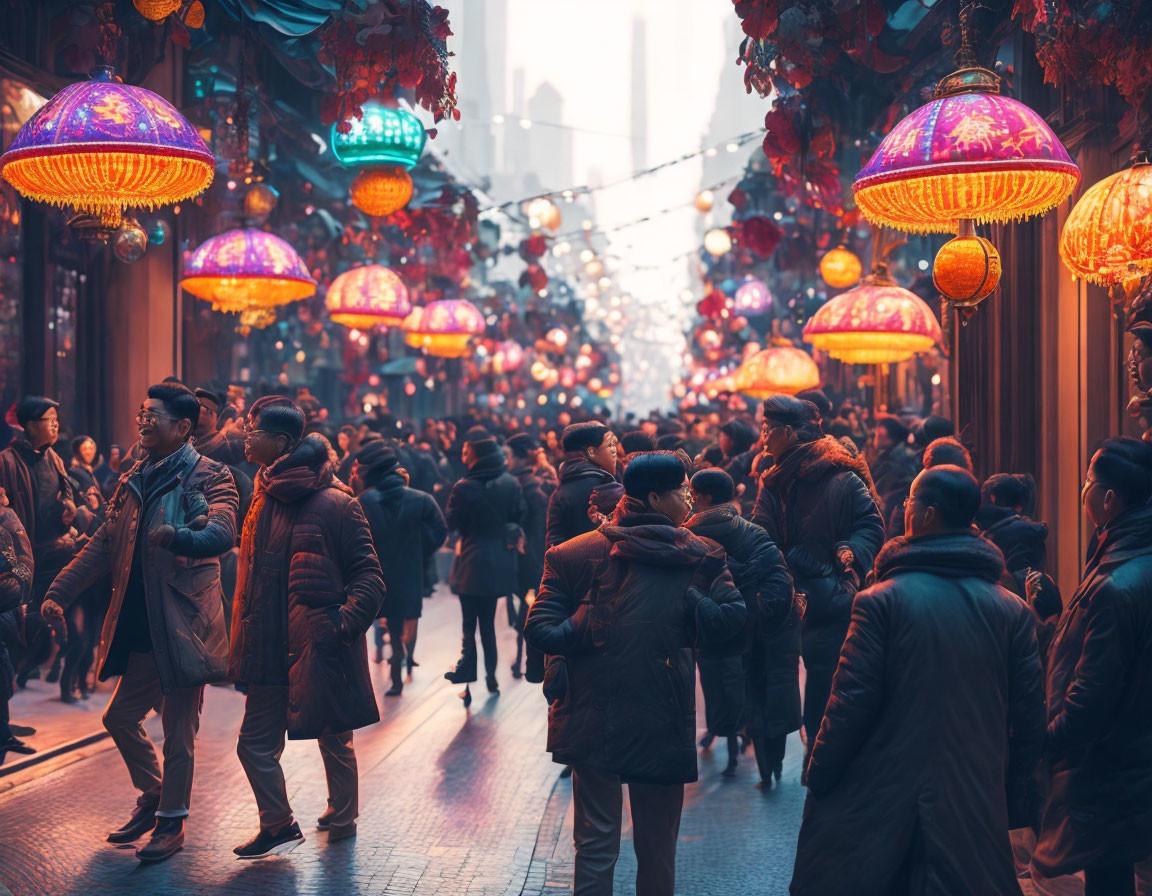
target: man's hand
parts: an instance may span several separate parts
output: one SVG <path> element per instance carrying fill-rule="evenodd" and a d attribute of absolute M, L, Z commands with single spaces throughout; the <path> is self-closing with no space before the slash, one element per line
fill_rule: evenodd
<path fill-rule="evenodd" d="M 162 524 L 149 534 L 149 541 L 152 546 L 165 549 L 169 549 L 173 543 L 176 535 L 176 529 L 169 524 Z"/>
<path fill-rule="evenodd" d="M 63 523 L 65 527 L 70 527 L 75 518 L 77 511 L 76 505 L 70 500 L 63 501 L 63 509 L 61 517 Z"/>
<path fill-rule="evenodd" d="M 855 560 L 854 554 L 850 548 L 845 546 L 837 549 L 836 556 L 838 562 L 840 566 L 841 571 L 846 573 L 852 571 Z"/>
<path fill-rule="evenodd" d="M 50 599 L 46 599 L 42 604 L 40 610 L 40 614 L 45 621 L 63 621 L 64 616 L 62 607 L 54 601 Z"/>

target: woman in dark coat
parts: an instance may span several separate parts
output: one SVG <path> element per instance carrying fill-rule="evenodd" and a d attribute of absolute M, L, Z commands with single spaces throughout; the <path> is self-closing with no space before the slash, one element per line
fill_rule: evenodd
<path fill-rule="evenodd" d="M 538 443 L 527 433 L 518 433 L 508 439 L 506 445 L 510 463 L 509 472 L 520 484 L 525 504 L 525 516 L 522 526 L 524 533 L 524 547 L 519 559 L 516 589 L 507 601 L 509 621 L 517 633 L 517 653 L 511 668 L 513 678 L 521 678 L 524 647 L 523 630 L 528 611 L 528 596 L 538 588 L 542 574 L 545 545 L 545 533 L 548 499 L 543 483 L 533 470 L 539 451 Z"/>
<path fill-rule="evenodd" d="M 4 762 L 7 752 L 30 754 L 36 750 L 18 739 L 10 729 L 8 704 L 13 694 L 14 671 L 8 649 L 8 641 L 18 637 L 20 607 L 30 592 L 34 562 L 29 540 L 17 516 L 8 506 L 8 500 L 4 489 L 0 487 L 0 765 Z"/>
<path fill-rule="evenodd" d="M 587 513 L 591 493 L 597 486 L 614 481 L 617 462 L 617 438 L 602 422 L 590 421 L 569 425 L 563 432 L 562 441 L 565 457 L 559 469 L 559 485 L 550 497 L 547 512 L 545 547 L 549 548 L 592 530 L 594 526 Z"/>
<path fill-rule="evenodd" d="M 469 471 L 453 488 L 448 501 L 446 520 L 449 529 L 460 535 L 448 586 L 460 597 L 462 613 L 462 653 L 456 667 L 444 675 L 449 681 L 467 685 L 461 695 L 467 707 L 471 701 L 469 683 L 477 680 L 476 630 L 479 625 L 484 654 L 487 688 L 491 694 L 499 694 L 496 672 L 498 658 L 494 622 L 497 603 L 500 597 L 513 593 L 517 586 L 518 553 L 524 537 L 521 527 L 525 517 L 525 505 L 520 485 L 508 472 L 505 457 L 497 442 L 484 430 L 468 432 L 462 451 L 462 458 Z"/>
<path fill-rule="evenodd" d="M 1084 870 L 1086 896 L 1121 896 L 1134 893 L 1134 866 L 1152 854 L 1152 540 L 1152 445 L 1129 437 L 1107 439 L 1092 458 L 1081 497 L 1087 515 L 1096 528 L 1082 582 L 1063 613 L 1050 648 L 1047 675 L 1048 728 L 1045 752 L 1052 779 L 1032 864 L 1048 877 Z"/>
<path fill-rule="evenodd" d="M 726 551 L 729 568 L 748 608 L 749 620 L 745 649 L 742 657 L 743 723 L 754 748 L 762 787 L 770 787 L 773 776 L 780 781 L 787 736 L 801 726 L 801 704 L 798 673 L 800 654 L 800 615 L 795 611 L 792 579 L 781 553 L 762 528 L 741 517 L 734 501 L 735 489 L 731 478 L 723 470 L 703 470 L 692 478 L 693 503 L 698 511 L 684 524 L 696 535 L 718 542 Z M 703 686 L 708 654 L 702 649 L 699 661 Z M 729 767 L 736 764 L 730 750 Z M 706 705 L 710 696 L 705 688 Z"/>
<path fill-rule="evenodd" d="M 372 537 L 381 565 L 386 590 L 384 599 L 377 616 L 386 620 L 392 646 L 390 662 L 391 686 L 384 696 L 400 696 L 403 688 L 402 668 L 406 660 L 407 640 L 415 641 L 415 624 L 421 615 L 425 589 L 424 574 L 426 561 L 445 541 L 447 528 L 439 507 L 430 495 L 408 487 L 396 453 L 382 442 L 373 442 L 362 448 L 355 462 L 356 476 L 365 488 L 359 499 L 372 532 Z M 405 636 L 410 622 L 413 630 L 412 639 Z"/>

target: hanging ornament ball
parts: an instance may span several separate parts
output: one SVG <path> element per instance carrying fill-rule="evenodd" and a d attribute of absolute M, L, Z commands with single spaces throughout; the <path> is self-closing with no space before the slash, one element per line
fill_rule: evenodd
<path fill-rule="evenodd" d="M 714 202 L 714 195 L 712 191 L 707 189 L 698 193 L 694 201 L 695 208 L 702 213 L 706 213 L 712 209 Z"/>
<path fill-rule="evenodd" d="M 125 218 L 113 236 L 113 250 L 116 258 L 123 263 L 133 263 L 139 260 L 145 253 L 148 243 L 148 236 L 138 222 L 131 218 Z"/>
<path fill-rule="evenodd" d="M 253 186 L 245 195 L 243 201 L 243 210 L 246 217 L 254 219 L 264 219 L 274 210 L 278 202 L 279 194 L 275 188 L 267 184 L 260 183 Z"/>
<path fill-rule="evenodd" d="M 727 230 L 723 228 L 714 228 L 706 233 L 704 237 L 704 247 L 707 252 L 717 258 L 725 255 L 732 249 L 732 242 L 731 237 Z"/>
<path fill-rule="evenodd" d="M 859 281 L 862 274 L 862 266 L 860 260 L 854 253 L 842 246 L 838 246 L 825 254 L 821 260 L 819 267 L 821 276 L 830 287 L 840 289 L 851 287 Z"/>
<path fill-rule="evenodd" d="M 144 17 L 152 21 L 160 21 L 179 8 L 184 0 L 133 0 L 134 6 Z"/>
<path fill-rule="evenodd" d="M 351 184 L 350 193 L 353 205 L 365 214 L 372 216 L 386 216 L 406 206 L 413 194 L 413 180 L 404 168 L 397 166 L 381 166 L 363 169 Z"/>
<path fill-rule="evenodd" d="M 188 28 L 198 29 L 203 26 L 205 19 L 205 8 L 200 0 L 196 0 L 190 6 L 183 21 Z"/>
<path fill-rule="evenodd" d="M 997 250 L 989 240 L 973 235 L 957 237 L 944 244 L 936 255 L 933 271 L 933 281 L 936 288 L 945 299 L 960 307 L 975 306 L 995 290 L 1001 276 L 1001 261 Z"/>
<path fill-rule="evenodd" d="M 556 232 L 560 228 L 562 221 L 562 216 L 558 207 L 548 197 L 541 197 L 529 202 L 527 212 L 530 218 L 535 221 L 537 226 Z"/>
<path fill-rule="evenodd" d="M 165 220 L 156 220 L 148 234 L 148 242 L 155 245 L 162 245 L 166 240 L 169 234 L 169 226 Z"/>
<path fill-rule="evenodd" d="M 567 331 L 558 327 L 549 331 L 546 335 L 546 340 L 554 346 L 560 349 L 564 349 L 568 342 L 569 337 Z"/>

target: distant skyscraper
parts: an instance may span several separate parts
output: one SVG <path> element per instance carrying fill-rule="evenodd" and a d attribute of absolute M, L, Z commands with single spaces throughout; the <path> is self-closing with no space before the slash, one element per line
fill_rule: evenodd
<path fill-rule="evenodd" d="M 632 163 L 633 171 L 648 167 L 648 132 L 647 121 L 648 107 L 647 80 L 646 23 L 639 17 L 632 20 L 631 113 Z"/>
<path fill-rule="evenodd" d="M 534 123 L 530 135 L 530 154 L 540 185 L 539 190 L 562 190 L 572 185 L 573 173 L 573 161 L 572 132 L 564 126 L 564 100 L 559 91 L 549 82 L 543 82 L 537 88 L 528 104 L 528 118 Z"/>

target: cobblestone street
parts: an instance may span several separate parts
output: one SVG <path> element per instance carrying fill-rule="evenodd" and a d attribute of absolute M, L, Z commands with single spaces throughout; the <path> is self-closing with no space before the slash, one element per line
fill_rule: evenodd
<path fill-rule="evenodd" d="M 0 793 L 0 888 L 18 896 L 144 893 L 156 896 L 291 894 L 556 894 L 570 891 L 572 857 L 570 788 L 544 750 L 546 711 L 538 686 L 512 680 L 507 668 L 515 647 L 511 631 L 499 617 L 501 696 L 489 699 L 481 682 L 469 713 L 441 675 L 458 655 L 458 603 L 443 589 L 426 606 L 416 655 L 421 665 L 401 698 L 384 701 L 382 722 L 355 735 L 360 775 L 359 837 L 330 846 L 313 825 L 325 802 L 325 783 L 315 742 L 290 742 L 283 759 L 291 800 L 308 840 L 291 854 L 253 862 L 237 862 L 230 849 L 256 831 L 255 804 L 234 751 L 243 697 L 225 688 L 208 688 L 197 750 L 197 772 L 186 847 L 174 858 L 157 866 L 140 867 L 131 850 L 104 843 L 105 832 L 124 822 L 135 798 L 119 755 L 111 748 Z M 701 780 L 687 794 L 679 847 L 677 892 L 687 894 L 742 892 L 779 894 L 787 891 L 803 796 L 799 780 L 800 741 L 790 741 L 782 786 L 762 794 L 753 787 L 757 777 L 752 756 L 743 756 L 735 779 L 720 776 L 727 755 L 722 741 L 701 758 Z M 615 892 L 633 893 L 634 859 L 626 826 Z M 98 729 L 99 712 L 77 708 L 75 738 Z M 379 695 L 385 667 L 373 665 Z M 151 719 L 148 727 L 156 738 L 159 726 Z"/>

